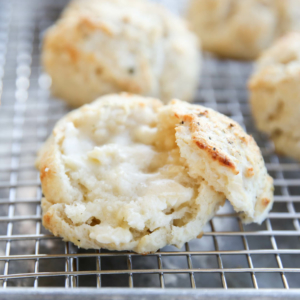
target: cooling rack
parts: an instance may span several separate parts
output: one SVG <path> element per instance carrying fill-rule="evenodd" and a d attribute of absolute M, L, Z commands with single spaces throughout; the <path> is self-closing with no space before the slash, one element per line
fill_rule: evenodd
<path fill-rule="evenodd" d="M 300 277 L 300 163 L 275 155 L 272 142 L 255 130 L 247 101 L 246 82 L 252 68 L 252 64 L 226 60 L 221 61 L 206 55 L 204 59 L 200 87 L 195 101 L 215 109 L 235 119 L 255 138 L 261 148 L 269 173 L 274 177 L 275 191 L 275 206 L 262 225 L 243 225 L 228 203 L 206 227 L 203 237 L 189 242 L 181 249 L 166 247 L 153 254 L 144 256 L 128 252 L 117 252 L 84 250 L 53 236 L 42 227 L 40 201 L 42 194 L 38 173 L 34 167 L 36 152 L 49 134 L 56 121 L 68 111 L 68 107 L 49 93 L 49 79 L 41 70 L 39 59 L 43 31 L 57 19 L 65 1 L 0 1 L 0 93 L 1 97 L 0 118 L 0 288 L 0 298 L 13 299 L 21 295 L 25 299 L 38 299 L 42 297 L 66 299 L 94 299 L 95 294 L 110 299 L 171 299 L 201 299 L 222 297 L 228 299 L 253 299 L 258 295 L 264 295 L 266 300 L 272 296 L 299 299 Z M 23 289 L 10 289 L 16 286 Z"/>

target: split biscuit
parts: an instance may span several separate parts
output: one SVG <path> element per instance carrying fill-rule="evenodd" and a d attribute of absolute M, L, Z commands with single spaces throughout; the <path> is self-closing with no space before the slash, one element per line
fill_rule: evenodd
<path fill-rule="evenodd" d="M 204 225 L 213 217 L 220 206 L 228 199 L 244 221 L 261 223 L 271 208 L 273 201 L 273 190 L 272 179 L 267 173 L 260 151 L 252 137 L 246 134 L 238 124 L 229 118 L 211 109 L 178 100 L 171 101 L 167 106 L 157 99 L 131 95 L 123 94 L 105 96 L 68 114 L 57 123 L 52 134 L 40 151 L 37 163 L 40 173 L 44 197 L 42 203 L 44 226 L 55 234 L 83 248 L 105 248 L 111 250 L 132 250 L 139 253 L 153 252 L 169 244 L 180 247 L 186 242 L 198 236 L 203 230 Z"/>

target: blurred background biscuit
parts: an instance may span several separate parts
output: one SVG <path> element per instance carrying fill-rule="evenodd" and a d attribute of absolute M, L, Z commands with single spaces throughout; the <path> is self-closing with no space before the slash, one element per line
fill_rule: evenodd
<path fill-rule="evenodd" d="M 168 101 L 175 96 L 190 102 L 193 98 L 199 78 L 200 64 L 199 46 L 196 37 L 188 29 L 184 21 L 161 6 L 144 0 L 130 0 L 130 6 L 127 0 L 75 0 L 69 4 L 63 13 L 59 21 L 46 32 L 43 46 L 42 61 L 45 69 L 52 79 L 52 90 L 55 95 L 63 99 L 73 106 L 78 106 L 92 101 L 99 96 L 110 93 L 124 91 L 142 95 L 158 97 L 164 101 Z"/>
<path fill-rule="evenodd" d="M 300 160 L 300 64 L 300 33 L 293 32 L 282 38 L 262 54 L 262 56 L 257 60 L 256 69 L 249 82 L 250 96 L 250 101 L 254 118 L 258 129 L 270 135 L 278 152 Z"/>
<path fill-rule="evenodd" d="M 300 30 L 300 0 L 241 0 L 192 0 L 188 9 L 187 18 L 190 22 L 192 28 L 202 42 L 203 49 L 222 57 L 241 59 L 254 59 L 265 49 L 279 36 L 291 30 Z"/>

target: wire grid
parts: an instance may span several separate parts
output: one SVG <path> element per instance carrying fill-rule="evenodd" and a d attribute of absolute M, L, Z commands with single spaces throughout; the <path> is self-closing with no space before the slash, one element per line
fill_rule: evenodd
<path fill-rule="evenodd" d="M 111 252 L 103 250 L 82 250 L 53 236 L 42 227 L 40 201 L 42 194 L 38 173 L 34 167 L 36 152 L 44 140 L 50 133 L 56 121 L 68 111 L 67 106 L 58 100 L 52 98 L 49 92 L 49 80 L 42 72 L 39 62 L 41 39 L 43 32 L 58 16 L 65 1 L 13 1 L 9 2 L 0 0 L 0 94 L 2 91 L 2 103 L 0 111 L 0 285 L 4 288 L 11 286 L 41 287 L 45 286 L 73 288 L 86 286 L 101 287 L 152 287 L 163 288 L 172 287 L 195 288 L 282 288 L 287 289 L 300 287 L 300 228 L 299 224 L 300 210 L 300 165 L 289 159 L 276 156 L 271 143 L 254 129 L 247 100 L 246 82 L 252 68 L 251 64 L 231 61 L 222 61 L 206 56 L 204 62 L 200 88 L 197 95 L 196 102 L 213 108 L 235 119 L 255 138 L 262 150 L 269 173 L 274 177 L 275 191 L 275 201 L 273 210 L 262 225 L 243 225 L 229 204 L 225 205 L 218 214 L 206 227 L 202 238 L 189 242 L 181 249 L 169 246 L 156 253 L 144 256 L 128 252 Z"/>

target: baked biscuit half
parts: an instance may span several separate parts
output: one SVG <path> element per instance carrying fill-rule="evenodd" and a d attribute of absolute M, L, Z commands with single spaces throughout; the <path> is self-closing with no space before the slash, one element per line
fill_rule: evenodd
<path fill-rule="evenodd" d="M 70 113 L 58 122 L 49 138 L 41 150 L 37 162 L 41 175 L 41 179 L 44 196 L 42 200 L 43 223 L 53 234 L 84 248 L 104 248 L 112 250 L 132 250 L 139 253 L 153 252 L 168 244 L 180 247 L 186 242 L 200 235 L 206 222 L 211 219 L 227 198 L 245 222 L 262 222 L 273 204 L 273 190 L 272 179 L 267 173 L 260 151 L 252 137 L 247 135 L 238 124 L 229 118 L 208 108 L 175 100 L 164 106 L 159 100 L 126 94 L 105 96 Z"/>
<path fill-rule="evenodd" d="M 143 0 L 110 0 L 74 0 L 66 8 L 58 22 L 48 29 L 44 38 L 42 57 L 42 61 L 45 71 L 52 77 L 52 90 L 55 95 L 65 100 L 72 106 L 78 106 L 91 102 L 101 95 L 123 91 L 148 96 L 157 97 L 166 102 L 176 96 L 186 101 L 191 101 L 194 96 L 199 79 L 199 74 L 201 63 L 199 48 L 199 44 L 196 37 L 187 27 L 184 21 L 178 17 L 170 13 L 160 5 Z"/>
<path fill-rule="evenodd" d="M 270 135 L 278 152 L 292 157 L 300 161 L 300 64 L 300 33 L 293 32 L 282 38 L 271 47 L 263 53 L 257 62 L 255 71 L 249 82 L 250 96 L 250 101 L 253 115 L 257 125 L 258 129 Z"/>

